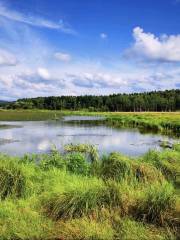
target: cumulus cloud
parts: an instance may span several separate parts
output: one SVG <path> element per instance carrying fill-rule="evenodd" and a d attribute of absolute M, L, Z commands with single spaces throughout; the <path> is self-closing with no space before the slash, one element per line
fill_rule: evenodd
<path fill-rule="evenodd" d="M 52 29 L 60 30 L 66 33 L 73 34 L 75 34 L 75 31 L 69 27 L 64 24 L 63 20 L 61 20 L 57 23 L 52 21 L 38 16 L 30 15 L 27 16 L 17 11 L 9 9 L 4 5 L 1 2 L 0 5 L 0 16 L 8 19 L 12 21 L 14 21 L 37 27 Z"/>
<path fill-rule="evenodd" d="M 57 60 L 65 62 L 69 62 L 71 59 L 71 55 L 67 53 L 60 52 L 56 52 L 54 55 L 54 56 Z"/>
<path fill-rule="evenodd" d="M 144 58 L 148 60 L 152 60 L 170 62 L 180 62 L 180 35 L 163 35 L 159 37 L 158 37 L 151 33 L 147 33 L 141 28 L 139 27 L 135 27 L 133 31 L 133 36 L 135 40 L 135 42 L 132 47 L 126 52 L 126 56 L 132 57 L 143 58 Z"/>
<path fill-rule="evenodd" d="M 106 33 L 101 33 L 100 36 L 102 39 L 106 39 L 108 37 Z"/>
<path fill-rule="evenodd" d="M 75 74 L 71 74 L 70 76 L 72 83 L 76 86 L 83 88 L 83 87 L 90 88 L 104 88 L 104 89 L 113 87 L 117 88 L 122 87 L 127 84 L 126 80 L 122 78 L 123 77 L 118 74 L 114 74 L 106 71 L 98 70 L 100 71 L 90 72 L 85 72 L 83 71 Z"/>
<path fill-rule="evenodd" d="M 47 69 L 45 68 L 39 68 L 38 67 L 37 72 L 40 78 L 44 79 L 45 80 L 49 80 L 50 79 L 50 75 Z"/>
<path fill-rule="evenodd" d="M 0 65 L 2 65 L 13 66 L 17 64 L 17 60 L 15 56 L 11 53 L 10 52 L 0 48 Z"/>

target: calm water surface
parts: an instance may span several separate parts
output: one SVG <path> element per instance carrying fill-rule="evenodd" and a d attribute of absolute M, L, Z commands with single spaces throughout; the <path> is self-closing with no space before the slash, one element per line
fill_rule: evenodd
<path fill-rule="evenodd" d="M 42 153 L 49 152 L 54 144 L 59 150 L 63 150 L 63 145 L 72 143 L 75 144 L 80 143 L 95 144 L 99 150 L 101 154 L 116 151 L 132 156 L 137 156 L 145 153 L 150 149 L 160 149 L 160 141 L 167 140 L 171 142 L 174 140 L 170 137 L 148 133 L 149 134 L 142 134 L 136 129 L 119 129 L 110 127 L 97 122 L 102 119 L 89 117 L 67 116 L 64 120 L 54 121 L 47 121 L 19 122 L 0 122 L 0 125 L 5 124 L 14 125 L 13 128 L 0 129 L 0 152 L 6 153 L 12 155 L 22 155 L 26 153 Z"/>

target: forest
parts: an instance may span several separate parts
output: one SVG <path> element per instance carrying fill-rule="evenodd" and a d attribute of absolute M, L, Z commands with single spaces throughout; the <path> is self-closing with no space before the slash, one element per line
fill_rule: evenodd
<path fill-rule="evenodd" d="M 3 107 L 9 109 L 37 109 L 60 110 L 81 110 L 86 109 L 89 111 L 109 111 L 114 112 L 119 111 L 130 112 L 153 111 L 175 111 L 180 110 L 180 89 L 174 90 L 156 91 L 140 93 L 122 94 L 116 94 L 105 96 L 95 96 L 91 95 L 77 96 L 55 96 L 45 97 L 29 98 L 19 99 L 15 102 L 3 103 Z M 0 104 L 2 108 L 2 104 L 0 103 Z"/>

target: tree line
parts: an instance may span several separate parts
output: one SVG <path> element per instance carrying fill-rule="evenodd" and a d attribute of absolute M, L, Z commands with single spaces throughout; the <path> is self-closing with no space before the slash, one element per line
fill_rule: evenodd
<path fill-rule="evenodd" d="M 180 110 L 180 89 L 175 89 L 177 90 L 173 90 L 157 91 L 140 93 L 122 94 L 114 94 L 106 96 L 95 96 L 91 95 L 77 96 L 57 96 L 59 97 L 52 96 L 48 97 L 26 98 L 17 100 L 17 101 L 6 104 L 6 108 L 11 109 L 31 109 L 35 108 L 38 109 L 61 110 L 81 110 L 85 109 L 89 111 L 150 111 L 175 111 Z"/>

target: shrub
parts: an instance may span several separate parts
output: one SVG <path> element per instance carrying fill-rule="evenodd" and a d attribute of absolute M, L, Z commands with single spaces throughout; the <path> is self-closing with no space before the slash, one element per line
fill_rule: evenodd
<path fill-rule="evenodd" d="M 78 145 L 68 144 L 70 145 L 66 145 L 64 148 L 66 152 L 75 152 L 88 154 L 91 161 L 92 162 L 96 162 L 100 159 L 99 158 L 98 152 L 96 146 L 87 144 L 76 144 Z"/>
<path fill-rule="evenodd" d="M 87 175 L 89 171 L 89 165 L 85 157 L 82 153 L 71 153 L 66 156 L 66 167 L 68 171 L 74 173 L 74 174 L 78 174 Z"/>
<path fill-rule="evenodd" d="M 52 150 L 50 154 L 45 154 L 41 155 L 41 157 L 39 161 L 40 161 L 40 167 L 45 170 L 47 170 L 53 167 L 61 169 L 64 169 L 66 164 L 62 155 L 58 152 L 56 148 L 52 149 Z"/>

